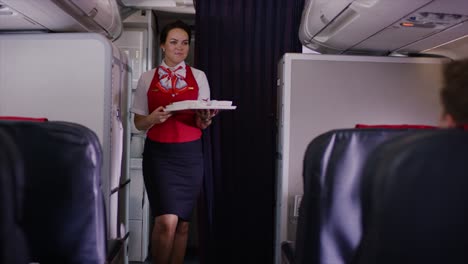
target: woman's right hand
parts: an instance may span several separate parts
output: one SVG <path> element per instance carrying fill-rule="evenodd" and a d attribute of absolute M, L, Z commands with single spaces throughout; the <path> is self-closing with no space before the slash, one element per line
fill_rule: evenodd
<path fill-rule="evenodd" d="M 135 114 L 134 123 L 136 128 L 141 131 L 147 130 L 156 124 L 160 124 L 166 121 L 173 114 L 170 112 L 165 112 L 163 106 L 160 106 L 147 116 Z"/>
<path fill-rule="evenodd" d="M 172 114 L 171 112 L 165 112 L 164 108 L 165 107 L 161 106 L 157 108 L 156 108 L 148 117 L 153 125 L 156 124 L 160 124 L 166 121 Z"/>

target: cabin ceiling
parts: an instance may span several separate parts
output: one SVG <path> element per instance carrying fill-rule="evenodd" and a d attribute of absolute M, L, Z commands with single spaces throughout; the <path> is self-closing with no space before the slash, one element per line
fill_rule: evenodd
<path fill-rule="evenodd" d="M 422 53 L 435 47 L 440 47 L 457 40 L 465 42 L 464 37 L 468 35 L 468 0 L 331 0 L 306 0 L 299 32 L 300 39 L 304 46 L 321 53 L 338 54 L 367 54 L 378 55 Z"/>
<path fill-rule="evenodd" d="M 139 10 L 153 10 L 161 21 L 179 19 L 186 21 L 195 21 L 195 13 L 194 0 L 110 0 L 106 1 L 100 0 L 0 0 L 0 31 L 4 33 L 16 33 L 21 32 L 25 33 L 42 32 L 93 32 L 102 34 L 111 39 L 115 39 L 119 37 L 122 31 L 122 23 L 124 19 L 130 16 Z"/>
<path fill-rule="evenodd" d="M 141 10 L 151 10 L 156 15 L 158 23 L 159 31 L 166 24 L 171 22 L 177 19 L 179 19 L 190 25 L 195 25 L 195 4 L 194 0 L 117 0 L 122 18 L 125 24 L 127 17 L 128 17 Z"/>
<path fill-rule="evenodd" d="M 195 6 L 194 0 L 118 0 L 119 5 L 122 7 L 126 7 L 134 9 L 149 9 L 168 13 L 181 14 L 190 14 L 195 15 Z"/>
<path fill-rule="evenodd" d="M 13 33 L 22 32 L 93 32 L 101 34 L 110 39 L 116 39 L 122 33 L 122 23 L 118 5 L 115 1 L 51 0 L 0 0 L 0 31 Z"/>
<path fill-rule="evenodd" d="M 376 55 L 422 53 L 441 55 L 456 59 L 468 57 L 468 0 L 307 0 L 302 19 L 302 29 L 299 34 L 305 46 L 322 53 L 340 53 L 344 54 L 365 53 L 372 53 Z M 98 32 L 112 39 L 117 38 L 121 31 L 122 21 L 139 10 L 153 10 L 161 24 L 176 19 L 195 22 L 195 0 L 116 0 L 112 1 L 92 0 L 0 0 L 0 32 Z M 404 27 L 405 22 L 411 22 L 415 25 Z"/>
<path fill-rule="evenodd" d="M 468 36 L 466 36 L 447 43 L 427 50 L 423 51 L 423 53 L 438 55 L 448 57 L 456 60 L 460 59 L 464 59 L 468 58 Z"/>

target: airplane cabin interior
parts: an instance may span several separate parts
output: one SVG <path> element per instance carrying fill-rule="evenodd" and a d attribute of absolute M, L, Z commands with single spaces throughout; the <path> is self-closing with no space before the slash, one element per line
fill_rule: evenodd
<path fill-rule="evenodd" d="M 456 129 L 440 129 L 441 116 L 445 111 L 439 94 L 447 82 L 443 75 L 446 65 L 468 58 L 468 2 L 463 0 L 259 0 L 254 2 L 214 0 L 0 0 L 0 235 L 0 263 L 152 263 L 152 235 L 154 223 L 143 176 L 143 152 L 148 134 L 135 126 L 135 113 L 130 112 L 141 75 L 161 65 L 165 57 L 159 38 L 164 25 L 177 20 L 185 22 L 192 31 L 186 63 L 207 73 L 211 91 L 211 100 L 231 100 L 239 105 L 235 111 L 219 111 L 212 125 L 203 131 L 205 182 L 191 220 L 184 263 L 366 264 L 377 263 L 468 263 L 468 203 L 467 126 L 463 124 Z M 280 20 L 281 29 L 261 27 L 271 18 Z M 269 43 L 268 36 L 276 34 L 285 41 Z M 280 34 L 290 31 L 293 39 Z"/>

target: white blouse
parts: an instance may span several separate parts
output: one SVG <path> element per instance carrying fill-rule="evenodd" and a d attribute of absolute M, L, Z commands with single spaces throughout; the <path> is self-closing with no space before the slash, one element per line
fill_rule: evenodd
<path fill-rule="evenodd" d="M 147 93 L 150 86 L 153 78 L 157 69 L 156 68 L 149 71 L 143 73 L 139 79 L 136 89 L 133 95 L 133 103 L 130 111 L 137 114 L 142 115 L 149 115 Z M 206 76 L 204 72 L 195 68 L 191 67 L 194 77 L 198 85 L 199 89 L 198 100 L 210 100 L 210 93 L 209 84 Z M 183 69 L 179 71 L 181 75 L 186 76 L 186 71 L 185 69 L 186 65 L 184 61 L 174 67 L 170 67 L 163 61 L 160 65 L 169 68 L 173 68 L 175 69 L 182 65 Z"/>

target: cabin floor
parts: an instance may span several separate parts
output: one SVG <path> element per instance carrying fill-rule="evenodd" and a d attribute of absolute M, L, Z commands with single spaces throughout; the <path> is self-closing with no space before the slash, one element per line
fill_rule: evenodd
<path fill-rule="evenodd" d="M 189 249 L 187 249 L 187 253 L 185 257 L 184 264 L 198 264 L 200 263 L 199 258 L 195 250 Z M 129 264 L 152 264 L 150 255 L 146 260 L 147 261 L 142 262 L 134 261 L 130 261 Z"/>
<path fill-rule="evenodd" d="M 193 257 L 189 256 L 185 258 L 184 263 L 185 264 L 198 264 L 200 263 L 197 257 Z M 152 264 L 151 260 L 147 260 L 144 262 L 139 262 L 131 261 L 128 263 L 133 264 Z"/>

